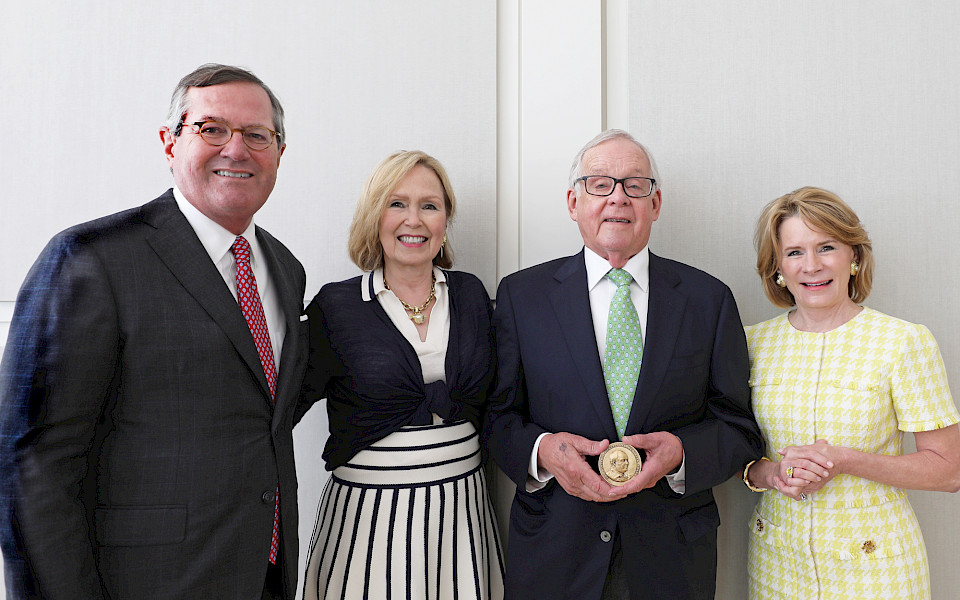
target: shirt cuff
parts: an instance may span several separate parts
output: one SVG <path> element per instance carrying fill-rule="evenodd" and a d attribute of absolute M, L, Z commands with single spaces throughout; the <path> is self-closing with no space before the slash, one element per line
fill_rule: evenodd
<path fill-rule="evenodd" d="M 525 491 L 529 493 L 535 492 L 545 487 L 548 482 L 553 478 L 553 475 L 547 471 L 539 468 L 537 458 L 539 445 L 544 436 L 550 434 L 546 432 L 539 435 L 534 444 L 530 459 L 528 466 L 528 475 L 525 487 Z"/>
<path fill-rule="evenodd" d="M 685 493 L 685 453 L 677 473 L 669 474 L 665 476 L 670 487 L 674 492 L 681 495 Z"/>

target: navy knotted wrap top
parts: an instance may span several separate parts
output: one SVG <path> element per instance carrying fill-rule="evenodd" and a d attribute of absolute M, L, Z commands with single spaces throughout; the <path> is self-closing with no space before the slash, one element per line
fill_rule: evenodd
<path fill-rule="evenodd" d="M 420 361 L 415 350 L 394 324 L 379 302 L 362 300 L 361 276 L 325 285 L 306 309 L 311 329 L 311 363 L 333 361 L 338 364 L 309 364 L 304 393 L 318 393 L 327 397 L 330 434 L 323 453 L 327 471 L 343 465 L 356 453 L 404 426 L 431 424 L 434 413 L 447 422 L 467 419 L 479 429 L 495 369 L 494 350 L 490 321 L 492 310 L 489 298 L 480 280 L 472 274 L 456 271 L 444 271 L 448 288 L 450 323 L 445 364 L 445 380 L 425 384 Z M 322 390 L 311 390 L 311 373 L 333 373 Z M 314 344 L 328 344 L 330 348 L 315 348 Z"/>

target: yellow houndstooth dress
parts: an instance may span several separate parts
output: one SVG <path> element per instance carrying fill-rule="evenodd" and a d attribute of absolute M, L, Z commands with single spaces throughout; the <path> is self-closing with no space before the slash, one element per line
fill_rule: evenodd
<path fill-rule="evenodd" d="M 750 357 L 753 407 L 767 444 L 767 458 L 778 460 L 777 450 L 790 445 L 812 444 L 818 439 L 866 452 L 890 455 L 902 454 L 903 431 L 928 431 L 960 422 L 960 414 L 953 403 L 938 346 L 928 329 L 865 308 L 855 318 L 827 333 L 799 332 L 789 324 L 786 314 L 746 328 Z M 929 574 L 925 548 L 917 520 L 903 490 L 842 473 L 804 502 L 794 501 L 773 490 L 764 493 L 750 522 L 748 571 L 750 599 L 921 599 L 930 597 Z"/>

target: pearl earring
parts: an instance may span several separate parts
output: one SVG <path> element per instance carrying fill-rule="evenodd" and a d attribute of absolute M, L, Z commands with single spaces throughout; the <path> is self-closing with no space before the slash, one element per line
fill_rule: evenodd
<path fill-rule="evenodd" d="M 775 280 L 777 285 L 782 288 L 786 286 L 785 280 L 784 279 L 781 273 L 778 272 Z"/>

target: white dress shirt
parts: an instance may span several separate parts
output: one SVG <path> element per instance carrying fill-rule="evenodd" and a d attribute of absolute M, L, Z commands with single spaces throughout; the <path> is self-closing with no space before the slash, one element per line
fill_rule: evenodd
<path fill-rule="evenodd" d="M 445 361 L 450 327 L 448 295 L 444 272 L 435 266 L 433 270 L 436 278 L 435 294 L 436 301 L 431 311 L 428 323 L 426 339 L 421 341 L 418 330 L 396 295 L 385 287 L 383 273 L 381 267 L 365 274 L 361 280 L 363 301 L 369 301 L 369 277 L 373 277 L 373 290 L 377 300 L 406 340 L 412 345 L 420 360 L 424 383 L 430 383 L 436 381 L 445 381 Z"/>
<path fill-rule="evenodd" d="M 584 255 L 587 277 L 588 292 L 593 326 L 601 363 L 605 364 L 606 336 L 609 308 L 618 286 L 605 275 L 612 267 L 606 260 L 588 248 L 584 248 Z M 647 325 L 647 314 L 649 295 L 649 247 L 644 247 L 640 252 L 629 259 L 623 268 L 634 278 L 630 285 L 630 295 L 638 316 L 643 340 L 645 345 Z M 539 436 L 534 445 L 528 470 L 527 491 L 531 492 L 543 488 L 553 475 L 539 467 L 537 459 L 540 442 L 547 432 Z M 685 456 L 678 472 L 666 475 L 668 483 L 675 492 L 682 494 L 685 490 Z"/>
<path fill-rule="evenodd" d="M 440 268 L 434 267 L 433 272 L 436 278 L 435 293 L 436 301 L 430 313 L 425 340 L 421 340 L 418 330 L 396 295 L 385 287 L 382 267 L 367 273 L 361 278 L 361 291 L 364 302 L 372 300 L 369 294 L 369 278 L 373 278 L 373 291 L 376 298 L 394 324 L 414 349 L 420 361 L 424 384 L 445 380 L 445 362 L 448 345 L 450 322 L 448 290 L 444 274 Z M 442 423 L 443 419 L 434 413 L 433 418 L 434 424 Z"/>
<path fill-rule="evenodd" d="M 230 249 L 237 236 L 221 226 L 202 213 L 186 199 L 178 189 L 174 186 L 174 196 L 180 210 L 186 218 L 223 278 L 233 297 L 237 299 L 236 280 L 236 260 Z M 255 225 L 252 219 L 247 229 L 241 234 L 249 242 L 251 255 L 251 264 L 264 311 L 274 356 L 275 367 L 278 374 L 280 367 L 280 356 L 286 328 L 277 290 L 272 281 L 267 262 L 260 259 L 262 253 L 255 232 Z"/>

